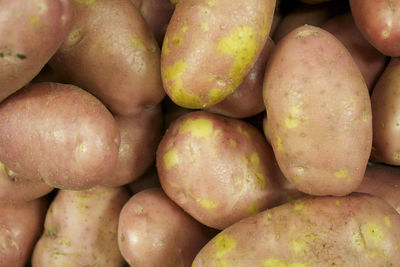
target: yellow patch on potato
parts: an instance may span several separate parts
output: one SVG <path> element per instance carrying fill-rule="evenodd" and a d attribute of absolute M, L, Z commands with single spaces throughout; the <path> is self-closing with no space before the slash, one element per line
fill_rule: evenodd
<path fill-rule="evenodd" d="M 172 149 L 170 150 L 164 154 L 163 159 L 165 169 L 167 170 L 171 169 L 171 168 L 179 163 L 179 159 L 178 152 L 176 149 Z"/>
<path fill-rule="evenodd" d="M 348 174 L 348 171 L 345 169 L 340 169 L 342 170 L 338 170 L 334 172 L 334 176 L 337 178 L 346 178 Z"/>
<path fill-rule="evenodd" d="M 223 234 L 220 234 L 216 236 L 214 243 L 217 251 L 216 253 L 216 257 L 219 258 L 220 258 L 229 252 L 236 247 L 236 243 L 232 238 L 227 235 Z"/>
<path fill-rule="evenodd" d="M 229 141 L 230 145 L 235 148 L 237 145 L 237 143 L 234 139 L 230 138 Z"/>
<path fill-rule="evenodd" d="M 298 201 L 294 203 L 294 210 L 297 211 L 302 211 L 305 207 L 304 203 L 300 201 Z"/>
<path fill-rule="evenodd" d="M 310 36 L 317 36 L 318 34 L 318 32 L 310 29 L 305 29 L 307 30 L 303 30 L 297 33 L 295 37 L 296 39 Z"/>
<path fill-rule="evenodd" d="M 380 228 L 379 226 L 374 223 L 367 223 L 361 227 L 361 231 L 365 239 L 370 240 L 376 243 L 377 243 L 381 242 L 384 238 L 384 234 Z"/>
<path fill-rule="evenodd" d="M 168 37 L 166 36 L 163 41 L 162 48 L 162 54 L 167 55 L 169 54 L 170 50 L 169 48 Z"/>
<path fill-rule="evenodd" d="M 276 147 L 278 152 L 282 152 L 284 149 L 283 141 L 280 136 L 276 136 Z"/>
<path fill-rule="evenodd" d="M 253 152 L 250 158 L 251 163 L 257 165 L 258 165 L 260 161 L 259 156 L 257 152 Z"/>
<path fill-rule="evenodd" d="M 208 95 L 210 99 L 210 105 L 215 104 L 219 102 L 224 99 L 225 94 L 223 90 L 218 88 L 213 88 L 209 91 Z"/>
<path fill-rule="evenodd" d="M 218 205 L 218 203 L 214 201 L 209 199 L 205 199 L 199 198 L 198 201 L 202 207 L 206 208 L 207 209 L 215 209 Z"/>
<path fill-rule="evenodd" d="M 309 267 L 310 265 L 303 263 L 299 263 L 293 262 L 295 263 L 290 263 L 285 261 L 274 258 L 271 258 L 264 261 L 263 267 Z"/>
<path fill-rule="evenodd" d="M 304 240 L 300 239 L 296 239 L 291 241 L 291 247 L 296 254 L 298 254 L 306 249 L 307 245 L 307 244 Z"/>
<path fill-rule="evenodd" d="M 385 216 L 384 219 L 385 225 L 390 228 L 392 227 L 392 223 L 389 217 L 387 216 Z"/>
<path fill-rule="evenodd" d="M 143 40 L 138 39 L 140 38 L 135 37 L 131 39 L 131 45 L 133 48 L 144 49 L 145 47 L 142 41 Z"/>
<path fill-rule="evenodd" d="M 336 200 L 335 203 L 335 205 L 339 207 L 341 204 L 339 200 Z"/>
<path fill-rule="evenodd" d="M 176 35 L 175 35 L 172 37 L 171 44 L 175 46 L 179 46 L 181 45 L 183 41 L 183 37 Z"/>
<path fill-rule="evenodd" d="M 193 136 L 199 138 L 205 138 L 209 140 L 211 136 L 213 133 L 213 124 L 211 120 L 201 118 L 199 119 L 188 119 L 181 125 L 179 129 L 179 133 L 183 133 L 188 132 Z"/>
<path fill-rule="evenodd" d="M 240 125 L 238 126 L 237 127 L 237 131 L 241 134 L 245 136 L 247 138 L 251 137 L 250 136 L 248 131 L 244 130 L 243 129 Z"/>
<path fill-rule="evenodd" d="M 289 117 L 286 118 L 284 124 L 286 128 L 291 129 L 296 128 L 300 123 L 301 122 L 299 118 L 297 117 L 300 115 L 301 111 L 296 107 L 291 107 L 289 111 Z"/>
<path fill-rule="evenodd" d="M 258 208 L 255 204 L 252 204 L 248 206 L 246 210 L 251 214 L 254 215 L 258 213 L 259 213 L 259 209 Z"/>
<path fill-rule="evenodd" d="M 29 19 L 30 24 L 34 25 L 35 26 L 39 25 L 39 21 L 40 21 L 38 17 L 36 16 L 31 16 Z"/>
<path fill-rule="evenodd" d="M 209 24 L 204 22 L 205 23 L 201 23 L 201 28 L 203 32 L 208 32 L 209 30 Z"/>
<path fill-rule="evenodd" d="M 86 4 L 87 5 L 92 4 L 96 1 L 94 0 L 75 0 L 75 2 L 82 4 Z"/>
<path fill-rule="evenodd" d="M 266 183 L 264 175 L 261 173 L 257 173 L 255 174 L 257 182 L 257 183 L 260 189 L 264 189 L 265 187 L 265 183 Z"/>

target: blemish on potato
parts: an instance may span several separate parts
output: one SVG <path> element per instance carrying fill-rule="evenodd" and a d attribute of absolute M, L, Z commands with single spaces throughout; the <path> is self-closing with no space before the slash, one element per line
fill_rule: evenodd
<path fill-rule="evenodd" d="M 87 144 L 86 143 L 82 143 L 82 145 L 81 143 L 79 147 L 80 149 L 80 150 L 82 153 L 87 151 Z"/>
<path fill-rule="evenodd" d="M 170 51 L 169 47 L 168 38 L 169 37 L 165 37 L 163 41 L 162 48 L 162 54 L 164 55 L 168 55 Z"/>
<path fill-rule="evenodd" d="M 207 209 L 215 209 L 218 205 L 219 204 L 214 201 L 209 199 L 206 199 L 198 198 L 198 202 L 199 202 L 201 206 Z"/>
<path fill-rule="evenodd" d="M 294 203 L 294 210 L 297 211 L 301 211 L 305 208 L 305 204 L 303 202 L 299 201 L 298 201 Z"/>
<path fill-rule="evenodd" d="M 215 6 L 215 2 L 213 0 L 210 0 L 206 1 L 207 6 L 212 8 L 213 7 Z"/>
<path fill-rule="evenodd" d="M 400 152 L 395 152 L 393 158 L 395 161 L 400 161 Z"/>
<path fill-rule="evenodd" d="M 387 216 L 385 216 L 384 219 L 385 225 L 390 228 L 392 227 L 392 223 L 389 217 Z"/>
<path fill-rule="evenodd" d="M 297 39 L 310 36 L 318 36 L 318 32 L 310 29 L 305 29 L 307 30 L 303 30 L 297 33 L 295 37 Z"/>
<path fill-rule="evenodd" d="M 381 34 L 382 34 L 382 37 L 386 39 L 387 38 L 391 35 L 390 34 L 388 30 L 383 30 Z"/>
<path fill-rule="evenodd" d="M 203 32 L 208 32 L 209 30 L 209 24 L 207 23 L 201 23 L 201 28 Z"/>
<path fill-rule="evenodd" d="M 213 132 L 213 124 L 211 120 L 201 118 L 199 119 L 188 119 L 181 125 L 179 129 L 179 133 L 182 134 L 180 133 L 190 132 L 191 135 L 198 138 L 203 138 L 210 139 L 211 136 Z"/>
<path fill-rule="evenodd" d="M 233 139 L 231 138 L 230 137 L 229 142 L 232 147 L 236 147 L 237 146 L 237 142 Z"/>
<path fill-rule="evenodd" d="M 239 125 L 240 126 L 237 126 L 236 130 L 241 134 L 245 136 L 247 138 L 249 138 L 250 137 L 249 132 L 245 130 Z"/>
<path fill-rule="evenodd" d="M 94 0 L 75 0 L 75 2 L 82 4 L 84 4 L 89 5 L 94 3 L 96 1 Z"/>
<path fill-rule="evenodd" d="M 258 172 L 259 173 L 255 173 L 256 178 L 257 182 L 258 185 L 260 189 L 264 189 L 265 187 L 265 182 L 266 184 L 265 178 L 263 174 Z"/>
<path fill-rule="evenodd" d="M 335 205 L 339 207 L 341 204 L 339 200 L 336 200 L 335 203 Z"/>
<path fill-rule="evenodd" d="M 69 46 L 73 46 L 77 44 L 82 38 L 81 32 L 80 29 L 76 29 L 72 31 L 71 31 L 66 39 L 66 44 Z"/>
<path fill-rule="evenodd" d="M 258 165 L 260 160 L 259 157 L 258 153 L 257 152 L 253 152 L 250 159 L 252 164 Z"/>
<path fill-rule="evenodd" d="M 163 159 L 165 169 L 167 170 L 171 169 L 171 168 L 179 163 L 179 159 L 178 152 L 176 149 L 171 149 L 166 153 L 164 154 Z"/>
<path fill-rule="evenodd" d="M 29 19 L 30 24 L 35 25 L 33 26 L 38 26 L 39 24 L 39 18 L 36 16 L 31 16 Z"/>
<path fill-rule="evenodd" d="M 276 147 L 278 152 L 282 152 L 284 149 L 283 141 L 280 136 L 276 136 Z"/>
<path fill-rule="evenodd" d="M 286 118 L 284 124 L 286 128 L 291 129 L 295 128 L 300 124 L 301 120 L 298 118 L 301 112 L 299 108 L 295 107 L 291 107 L 289 110 L 289 117 Z"/>
<path fill-rule="evenodd" d="M 248 206 L 246 210 L 251 214 L 254 215 L 260 212 L 259 211 L 259 210 L 255 204 L 252 204 Z"/>
<path fill-rule="evenodd" d="M 340 169 L 342 170 L 338 170 L 334 172 L 334 176 L 337 178 L 346 178 L 348 174 L 348 171 L 345 169 Z"/>
<path fill-rule="evenodd" d="M 131 46 L 134 48 L 140 49 L 144 49 L 145 47 L 141 39 L 137 38 L 138 37 L 133 37 L 131 40 Z"/>
<path fill-rule="evenodd" d="M 236 243 L 232 238 L 227 235 L 223 234 L 218 234 L 220 235 L 217 235 L 214 242 L 215 242 L 215 246 L 217 250 L 216 255 L 216 257 L 220 259 L 226 254 L 236 247 Z"/>
<path fill-rule="evenodd" d="M 209 91 L 208 95 L 210 98 L 210 103 L 217 103 L 223 99 L 225 95 L 223 90 L 218 88 L 213 88 Z"/>
<path fill-rule="evenodd" d="M 384 234 L 382 231 L 379 226 L 374 223 L 368 223 L 362 226 L 361 227 L 361 232 L 364 237 L 367 240 L 365 241 L 370 240 L 376 243 L 377 243 L 381 242 L 384 238 Z"/>
<path fill-rule="evenodd" d="M 71 245 L 71 241 L 64 237 L 61 237 L 58 241 L 57 243 L 62 246 L 70 247 Z"/>
<path fill-rule="evenodd" d="M 125 241 L 125 237 L 123 233 L 122 233 L 120 237 L 120 241 L 123 242 Z"/>
<path fill-rule="evenodd" d="M 171 44 L 175 46 L 179 46 L 181 45 L 183 41 L 183 37 L 176 35 L 175 35 L 172 37 Z"/>
<path fill-rule="evenodd" d="M 300 263 L 291 263 L 274 258 L 270 258 L 265 261 L 263 267 L 309 267 L 309 265 L 308 264 Z"/>
<path fill-rule="evenodd" d="M 296 239 L 291 241 L 291 247 L 295 253 L 295 254 L 299 254 L 301 252 L 305 250 L 307 245 L 305 241 L 301 239 Z"/>

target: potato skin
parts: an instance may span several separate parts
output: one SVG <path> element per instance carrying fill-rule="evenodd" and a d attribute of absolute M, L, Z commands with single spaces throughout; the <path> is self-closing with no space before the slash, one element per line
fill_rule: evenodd
<path fill-rule="evenodd" d="M 197 1 L 183 0 L 177 6 L 168 26 L 162 49 L 161 62 L 161 70 L 164 87 L 167 93 L 176 104 L 183 107 L 195 109 L 208 107 L 221 101 L 234 91 L 248 73 L 265 45 L 272 21 L 275 4 L 275 0 L 266 0 L 262 1 L 254 0 L 243 1 L 239 0 L 201 0 Z"/>
<path fill-rule="evenodd" d="M 1 214 L 0 221 L 0 266 L 5 266 L 22 267 L 26 266 L 36 242 L 39 238 L 42 231 L 46 212 L 48 205 L 48 199 L 43 198 L 32 201 L 23 203 L 0 203 L 0 210 Z"/>
<path fill-rule="evenodd" d="M 53 83 L 39 83 L 25 88 L 19 91 L 0 104 L 0 160 L 19 177 L 23 177 L 35 181 L 42 180 L 48 184 L 58 188 L 79 190 L 95 186 L 105 179 L 113 170 L 116 163 L 120 141 L 119 132 L 115 121 L 110 113 L 98 99 L 76 86 Z"/>
<path fill-rule="evenodd" d="M 371 0 L 367 1 L 363 0 L 350 0 L 351 11 L 358 29 L 369 42 L 384 55 L 395 57 L 400 55 L 400 0 L 390 0 L 386 1 L 380 0 Z"/>
<path fill-rule="evenodd" d="M 364 194 L 354 194 L 344 197 L 317 197 L 298 200 L 263 212 L 245 219 L 224 230 L 211 240 L 197 255 L 192 266 L 197 267 L 238 266 L 236 267 L 255 266 L 273 267 L 278 266 L 314 267 L 331 266 L 397 266 L 400 261 L 400 249 L 398 245 L 400 241 L 400 215 L 384 201 L 378 198 Z"/>
<path fill-rule="evenodd" d="M 89 91 L 96 96 L 115 114 L 129 116 L 140 113 L 145 107 L 158 104 L 165 95 L 162 85 L 160 71 L 160 52 L 156 42 L 144 20 L 138 11 L 129 0 L 98 0 L 94 1 L 73 1 L 73 20 L 68 36 L 49 64 L 57 71 L 64 73 L 69 82 Z"/>
<path fill-rule="evenodd" d="M 124 262 L 118 248 L 117 235 L 119 214 L 123 206 L 130 196 L 125 189 L 121 188 L 96 187 L 86 191 L 72 191 L 60 190 L 51 204 L 46 216 L 44 233 L 36 245 L 32 257 L 32 267 L 81 266 L 95 266 L 122 267 Z"/>
<path fill-rule="evenodd" d="M 261 133 L 248 123 L 205 112 L 192 112 L 177 119 L 170 127 L 160 143 L 157 152 L 157 168 L 160 181 L 165 193 L 176 203 L 201 223 L 217 229 L 222 229 L 241 219 L 274 205 L 277 197 L 273 174 L 274 157 L 271 150 L 266 143 Z"/>
<path fill-rule="evenodd" d="M 371 107 L 367 88 L 360 72 L 346 48 L 331 34 L 319 28 L 311 26 L 302 26 L 293 31 L 279 42 L 267 66 L 264 85 L 264 101 L 266 105 L 268 117 L 267 123 L 268 133 L 276 158 L 281 169 L 286 178 L 295 185 L 298 190 L 314 195 L 345 195 L 355 190 L 361 183 L 371 150 L 372 136 Z"/>
<path fill-rule="evenodd" d="M 69 28 L 71 16 L 71 5 L 70 0 L 50 0 L 36 1 L 14 0 L 3 0 L 1 3 L 0 16 L 2 19 L 0 22 L 0 77 L 1 84 L 0 97 L 0 102 L 16 91 L 23 87 L 39 73 L 42 68 L 50 59 L 59 47 Z"/>
<path fill-rule="evenodd" d="M 180 208 L 171 200 L 164 193 L 161 188 L 154 188 L 145 190 L 133 196 L 124 206 L 120 214 L 118 230 L 118 242 L 121 253 L 130 266 L 141 267 L 173 267 L 177 266 L 190 267 L 194 258 L 199 251 L 211 238 L 211 231 L 206 227 L 198 222 Z"/>

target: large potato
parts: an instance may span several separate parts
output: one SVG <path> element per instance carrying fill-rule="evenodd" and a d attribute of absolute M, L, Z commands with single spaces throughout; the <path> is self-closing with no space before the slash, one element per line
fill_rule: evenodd
<path fill-rule="evenodd" d="M 115 188 L 97 187 L 87 191 L 68 191 L 60 190 L 50 206 L 46 216 L 44 233 L 35 247 L 32 259 L 32 267 L 38 267 L 95 266 L 122 267 L 124 262 L 118 248 L 117 235 L 119 214 L 123 206 L 129 197 L 128 192 L 121 188 Z"/>
<path fill-rule="evenodd" d="M 1 87 L 0 92 L 0 102 L 13 93 L 25 85 L 36 76 L 57 50 L 66 34 L 69 28 L 71 16 L 71 7 L 70 0 L 43 0 L 39 1 L 13 0 L 2 0 L 0 3 L 0 80 Z"/>
<path fill-rule="evenodd" d="M 376 159 L 392 165 L 400 165 L 400 123 L 399 119 L 400 113 L 400 59 L 396 58 L 392 58 L 389 64 L 379 79 L 372 93 L 371 99 L 373 118 L 373 147 L 374 145 L 373 155 Z"/>
<path fill-rule="evenodd" d="M 200 222 L 213 228 L 222 229 L 243 218 L 256 213 L 274 204 L 277 197 L 277 192 L 274 181 L 274 159 L 271 151 L 261 133 L 248 123 L 201 111 L 190 113 L 177 119 L 170 127 L 164 136 L 157 150 L 157 169 L 161 184 L 167 195 L 181 207 Z"/>
<path fill-rule="evenodd" d="M 0 161 L 4 164 L 18 176 L 35 181 L 41 180 L 54 187 L 68 189 L 84 189 L 97 185 L 110 175 L 116 164 L 120 139 L 118 128 L 115 121 L 110 113 L 99 100 L 85 91 L 75 86 L 53 83 L 39 83 L 25 88 L 19 91 L 0 104 Z"/>
<path fill-rule="evenodd" d="M 355 194 L 344 197 L 317 197 L 299 200 L 271 209 L 254 216 L 244 219 L 221 232 L 206 245 L 196 257 L 192 267 L 215 267 L 226 266 L 245 267 L 252 266 L 275 267 L 305 267 L 350 266 L 360 267 L 371 266 L 399 266 L 400 260 L 400 215 L 384 201 L 376 197 L 362 194 Z"/>
<path fill-rule="evenodd" d="M 0 211 L 1 215 L 0 220 L 0 266 L 9 267 L 25 267 L 30 257 L 36 242 L 39 238 L 42 231 L 46 212 L 48 205 L 48 200 L 44 198 L 24 203 L 0 203 Z"/>
<path fill-rule="evenodd" d="M 124 206 L 119 217 L 118 236 L 118 242 L 121 253 L 130 266 L 137 267 L 190 267 L 194 258 L 199 251 L 212 237 L 211 232 L 208 228 L 198 222 L 180 208 L 171 200 L 170 200 L 160 188 L 153 188 L 141 192 L 133 196 Z"/>
<path fill-rule="evenodd" d="M 367 40 L 384 55 L 391 56 L 400 56 L 400 0 L 354 0 L 350 0 L 351 11 L 356 24 L 360 31 Z"/>
<path fill-rule="evenodd" d="M 234 91 L 250 70 L 264 46 L 271 26 L 275 4 L 275 0 L 265 0 L 261 1 L 255 0 L 200 0 L 196 1 L 182 0 L 176 7 L 167 30 L 162 49 L 161 69 L 164 87 L 167 93 L 176 104 L 188 108 L 204 108 L 218 103 Z"/>
<path fill-rule="evenodd" d="M 309 26 L 302 26 L 293 31 L 279 42 L 267 66 L 264 85 L 264 101 L 266 105 L 268 117 L 267 123 L 268 135 L 279 165 L 283 173 L 299 190 L 312 195 L 345 195 L 355 190 L 361 183 L 371 150 L 372 136 L 371 108 L 369 94 L 361 73 L 346 48 L 331 34 L 317 27 Z"/>
<path fill-rule="evenodd" d="M 50 62 L 51 66 L 65 75 L 68 81 L 90 92 L 98 97 L 113 113 L 127 116 L 136 114 L 146 107 L 159 103 L 165 95 L 162 85 L 160 70 L 160 52 L 157 44 L 148 27 L 139 12 L 129 0 L 106 0 L 86 1 L 80 0 L 73 3 L 73 17 L 71 29 L 65 41 Z"/>

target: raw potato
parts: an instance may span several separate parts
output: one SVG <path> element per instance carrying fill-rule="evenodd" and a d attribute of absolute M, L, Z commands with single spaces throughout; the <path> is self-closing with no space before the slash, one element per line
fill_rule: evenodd
<path fill-rule="evenodd" d="M 373 147 L 374 145 L 373 155 L 376 159 L 384 162 L 388 164 L 399 166 L 400 164 L 400 124 L 399 120 L 400 112 L 400 59 L 396 58 L 392 58 L 391 61 L 379 79 L 373 91 L 371 98 L 373 118 L 373 129 L 374 133 L 373 138 Z"/>
<path fill-rule="evenodd" d="M 157 150 L 157 169 L 161 184 L 166 194 L 182 208 L 200 222 L 208 226 L 218 229 L 222 229 L 245 217 L 249 216 L 274 205 L 278 197 L 274 181 L 274 160 L 272 152 L 261 133 L 248 123 L 205 112 L 193 112 L 179 118 L 172 124 L 163 138 Z"/>
<path fill-rule="evenodd" d="M 384 69 L 386 62 L 386 57 L 374 48 L 361 34 L 356 26 L 350 12 L 336 17 L 335 17 L 324 24 L 322 28 L 335 36 L 347 48 L 362 74 L 369 90 L 371 92 L 376 81 Z"/>
<path fill-rule="evenodd" d="M 355 194 L 345 197 L 317 197 L 299 200 L 265 211 L 257 215 L 245 219 L 224 230 L 214 238 L 198 253 L 192 267 L 213 267 L 226 266 L 245 267 L 252 266 L 275 267 L 314 267 L 337 266 L 399 266 L 400 258 L 400 215 L 384 201 L 376 197 L 363 194 Z"/>
<path fill-rule="evenodd" d="M 198 222 L 186 213 L 167 197 L 161 188 L 153 188 L 141 192 L 133 196 L 124 206 L 120 215 L 118 231 L 118 242 L 121 253 L 130 266 L 137 267 L 190 267 L 194 258 L 199 251 L 212 237 L 211 232 L 208 228 Z"/>
<path fill-rule="evenodd" d="M 132 182 L 144 174 L 147 169 L 154 163 L 157 146 L 161 138 L 162 124 L 162 115 L 160 106 L 156 106 L 142 111 L 141 113 L 135 116 L 128 117 L 120 116 L 114 116 L 120 131 L 121 140 L 117 163 L 112 174 L 102 183 L 102 185 L 114 187 L 124 185 Z"/>
<path fill-rule="evenodd" d="M 74 1 L 73 8 L 74 13 L 71 29 L 66 39 L 49 64 L 56 70 L 63 73 L 70 82 L 90 92 L 96 96 L 115 114 L 127 116 L 138 114 L 146 107 L 158 104 L 166 96 L 162 86 L 160 70 L 160 52 L 157 44 L 148 27 L 139 12 L 129 0 L 105 0 L 87 1 Z"/>
<path fill-rule="evenodd" d="M 0 82 L 1 86 L 0 93 L 0 102 L 25 85 L 36 76 L 47 62 L 57 50 L 67 33 L 70 24 L 71 14 L 71 9 L 70 0 L 47 0 L 37 1 L 15 0 L 2 0 L 0 4 Z"/>
<path fill-rule="evenodd" d="M 267 66 L 264 85 L 264 101 L 266 105 L 268 117 L 267 123 L 268 135 L 279 165 L 284 175 L 299 190 L 311 195 L 345 195 L 355 190 L 362 181 L 371 149 L 372 134 L 371 108 L 368 90 L 360 72 L 346 48 L 331 34 L 317 27 L 309 26 L 302 26 L 293 31 L 279 42 Z"/>
<path fill-rule="evenodd" d="M 357 26 L 365 38 L 376 48 L 385 55 L 394 57 L 396 56 L 400 56 L 400 0 L 367 0 L 369 1 L 361 0 L 350 0 L 351 11 Z"/>
<path fill-rule="evenodd" d="M 117 235 L 119 214 L 125 202 L 129 199 L 129 195 L 125 189 L 121 188 L 115 188 L 97 187 L 87 191 L 68 191 L 60 190 L 51 205 L 47 213 L 44 226 L 45 230 L 34 250 L 32 261 L 32 267 L 54 267 L 75 266 L 79 267 L 92 266 L 123 267 L 124 262 L 118 248 Z"/>
<path fill-rule="evenodd" d="M 211 106 L 221 101 L 234 91 L 248 73 L 261 52 L 266 42 L 271 25 L 275 6 L 275 0 L 249 0 L 245 1 L 239 0 L 201 0 L 195 1 L 183 0 L 177 5 L 172 17 L 163 43 L 161 59 L 161 69 L 164 87 L 167 93 L 176 104 L 188 108 L 203 108 Z"/>
<path fill-rule="evenodd" d="M 98 99 L 76 86 L 53 83 L 39 83 L 25 88 L 19 91 L 0 104 L 0 160 L 19 177 L 36 181 L 42 180 L 48 184 L 58 188 L 79 190 L 92 187 L 100 183 L 111 174 L 116 164 L 120 142 L 120 135 L 115 121 L 111 114 Z"/>
<path fill-rule="evenodd" d="M 36 242 L 39 238 L 42 231 L 46 212 L 48 205 L 48 199 L 42 198 L 30 202 L 22 203 L 0 203 L 0 211 L 1 215 L 0 220 L 0 266 L 9 267 L 22 267 L 26 266 Z"/>

